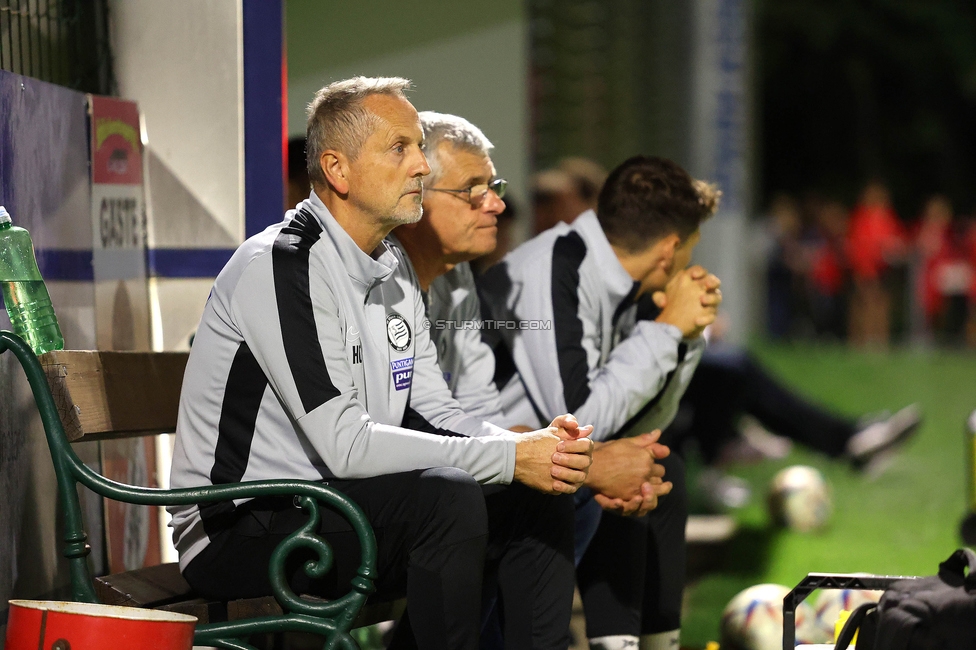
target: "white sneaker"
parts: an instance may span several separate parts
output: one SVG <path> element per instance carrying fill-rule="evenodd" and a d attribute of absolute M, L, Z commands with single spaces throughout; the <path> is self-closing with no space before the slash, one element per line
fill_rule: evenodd
<path fill-rule="evenodd" d="M 846 449 L 847 454 L 856 468 L 863 469 L 876 457 L 887 454 L 882 453 L 902 444 L 908 440 L 917 430 L 922 418 L 918 404 L 912 404 L 900 410 L 885 420 L 867 425 L 855 433 L 848 441 Z"/>

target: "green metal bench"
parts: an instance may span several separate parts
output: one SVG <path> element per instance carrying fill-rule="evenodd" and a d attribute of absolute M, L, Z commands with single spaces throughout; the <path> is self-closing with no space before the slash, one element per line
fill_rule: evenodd
<path fill-rule="evenodd" d="M 77 486 L 78 482 L 101 496 L 122 502 L 148 506 L 182 505 L 266 496 L 293 496 L 296 502 L 309 516 L 307 524 L 284 540 L 275 550 L 268 568 L 276 605 L 283 613 L 244 619 L 197 624 L 194 644 L 238 650 L 255 650 L 244 640 L 253 635 L 293 631 L 324 636 L 324 648 L 359 648 L 349 633 L 373 587 L 376 574 L 376 543 L 372 529 L 358 506 L 344 495 L 322 484 L 296 480 L 259 481 L 184 489 L 160 489 L 131 486 L 106 479 L 85 465 L 71 447 L 42 365 L 29 346 L 12 332 L 0 331 L 0 353 L 12 351 L 24 369 L 40 414 L 54 464 L 65 527 L 63 554 L 68 559 L 72 597 L 77 602 L 99 603 L 88 565 L 89 546 L 83 524 Z M 357 575 L 352 581 L 350 592 L 335 600 L 327 601 L 299 596 L 290 589 L 283 569 L 289 554 L 299 549 L 312 549 L 319 559 L 305 563 L 304 570 L 310 577 L 323 577 L 333 564 L 332 550 L 324 540 L 315 534 L 320 518 L 319 505 L 338 511 L 348 520 L 359 537 L 362 556 Z"/>

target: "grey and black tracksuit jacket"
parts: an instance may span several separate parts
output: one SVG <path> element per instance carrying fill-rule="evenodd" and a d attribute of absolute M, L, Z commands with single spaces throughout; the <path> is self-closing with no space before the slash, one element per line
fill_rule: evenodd
<path fill-rule="evenodd" d="M 492 422 L 499 422 L 503 419 L 499 393 L 494 383 L 495 361 L 492 349 L 481 340 L 483 324 L 480 303 L 472 271 L 468 263 L 462 263 L 433 281 L 427 294 L 430 334 L 437 350 L 438 362 L 444 377 L 453 395 L 467 414 Z"/>
<path fill-rule="evenodd" d="M 686 342 L 676 327 L 638 318 L 634 298 L 639 288 L 621 265 L 592 211 L 586 211 L 570 225 L 560 224 L 517 248 L 483 276 L 481 286 L 486 316 L 498 326 L 484 329 L 496 355 L 496 381 L 501 389 L 504 426 L 540 422 L 562 412 L 573 412 L 581 424 L 593 424 L 595 441 L 666 428 L 675 415 L 681 398 L 691 380 L 706 344 L 701 337 Z M 661 500 L 659 507 L 644 517 L 600 517 L 600 508 L 587 499 L 588 489 L 577 493 L 577 556 L 583 555 L 576 572 L 590 637 L 651 634 L 679 628 L 684 578 L 687 501 L 682 460 L 674 454 L 662 462 L 675 489 Z"/>
<path fill-rule="evenodd" d="M 198 329 L 185 374 L 179 412 L 171 485 L 176 488 L 265 479 L 299 479 L 360 478 L 439 466 L 460 467 L 482 483 L 511 483 L 514 474 L 515 435 L 464 413 L 445 384 L 428 330 L 424 328 L 425 310 L 418 285 L 401 249 L 384 241 L 370 256 L 361 251 L 314 193 L 280 222 L 244 242 L 217 278 Z M 174 537 L 183 569 L 209 542 L 204 513 L 196 506 L 172 506 Z"/>
<path fill-rule="evenodd" d="M 701 337 L 687 342 L 675 326 L 637 319 L 634 298 L 638 287 L 618 261 L 593 212 L 587 210 L 570 225 L 560 224 L 518 247 L 484 275 L 479 282 L 485 304 L 485 318 L 496 322 L 494 327 L 485 326 L 486 340 L 496 352 L 496 374 L 504 417 L 501 426 L 545 424 L 560 413 L 573 413 L 581 424 L 594 424 L 593 440 L 602 441 L 616 436 L 638 419 L 648 429 L 665 428 L 673 418 L 706 344 Z"/>

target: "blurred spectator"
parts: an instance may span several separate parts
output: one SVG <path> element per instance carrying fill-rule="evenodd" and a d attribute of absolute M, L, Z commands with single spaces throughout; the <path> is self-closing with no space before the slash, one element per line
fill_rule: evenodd
<path fill-rule="evenodd" d="M 846 250 L 852 274 L 852 290 L 849 306 L 849 339 L 852 344 L 858 346 L 886 347 L 890 340 L 892 316 L 892 294 L 898 279 L 898 270 L 903 270 L 907 251 L 905 231 L 891 205 L 889 193 L 885 185 L 878 181 L 872 181 L 864 188 L 859 202 L 851 214 L 847 237 Z"/>
<path fill-rule="evenodd" d="M 539 233 L 547 230 L 561 221 L 571 222 L 581 211 L 572 188 L 572 178 L 566 173 L 557 169 L 548 169 L 536 173 L 532 179 L 533 188 L 532 195 L 534 219 L 534 233 Z"/>
<path fill-rule="evenodd" d="M 589 209 L 595 209 L 599 192 L 607 175 L 606 171 L 596 163 L 588 159 L 579 157 L 568 157 L 560 160 L 556 167 L 540 171 L 533 178 L 534 231 L 538 233 L 548 229 L 560 222 L 572 223 L 579 214 Z"/>
<path fill-rule="evenodd" d="M 608 175 L 607 171 L 597 163 L 589 159 L 581 157 L 567 157 L 560 160 L 556 167 L 570 176 L 577 196 L 584 207 L 580 212 L 589 209 L 596 209 L 599 193 Z"/>
<path fill-rule="evenodd" d="M 943 305 L 935 277 L 934 269 L 945 252 L 953 212 L 950 202 L 942 196 L 933 196 L 926 204 L 920 217 L 915 236 L 915 247 L 917 264 L 916 295 L 917 302 L 921 309 L 923 326 L 926 333 L 930 335 L 935 332 L 935 323 Z"/>
<path fill-rule="evenodd" d="M 804 302 L 806 297 L 805 278 L 807 264 L 801 243 L 803 225 L 799 207 L 793 198 L 784 193 L 775 197 L 770 207 L 768 226 L 769 237 L 772 242 L 766 269 L 768 306 L 767 315 L 768 334 L 776 339 L 791 337 L 796 331 L 802 314 L 807 311 Z"/>
<path fill-rule="evenodd" d="M 811 314 L 817 336 L 843 340 L 846 336 L 849 272 L 844 248 L 847 234 L 848 212 L 844 205 L 836 201 L 828 201 L 819 205 L 817 210 L 815 235 L 810 247 L 809 288 Z"/>
<path fill-rule="evenodd" d="M 941 343 L 962 344 L 966 339 L 967 324 L 970 320 L 971 305 L 974 291 L 974 274 L 971 241 L 971 228 L 968 220 L 954 220 L 952 204 L 944 196 L 934 196 L 926 204 L 920 221 L 916 242 L 920 270 L 918 288 L 920 292 L 919 301 L 923 310 L 926 327 Z"/>

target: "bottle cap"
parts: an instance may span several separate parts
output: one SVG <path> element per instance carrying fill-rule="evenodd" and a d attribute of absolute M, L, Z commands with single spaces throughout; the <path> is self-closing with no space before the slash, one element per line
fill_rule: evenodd
<path fill-rule="evenodd" d="M 0 224 L 11 223 L 11 216 L 3 206 L 0 206 Z"/>

